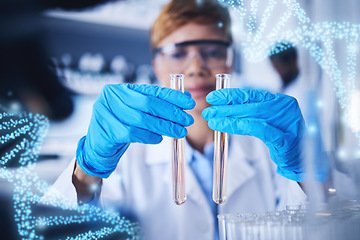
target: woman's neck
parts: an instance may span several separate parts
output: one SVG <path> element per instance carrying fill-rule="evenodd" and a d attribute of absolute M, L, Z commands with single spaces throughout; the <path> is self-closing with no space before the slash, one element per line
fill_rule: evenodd
<path fill-rule="evenodd" d="M 188 133 L 186 137 L 187 140 L 191 147 L 197 150 L 202 153 L 204 152 L 204 148 L 206 144 L 213 142 L 213 130 L 209 128 L 206 120 L 202 118 L 201 113 L 200 114 L 196 113 L 192 114 L 192 115 L 194 119 L 194 124 L 188 127 L 187 126 Z"/>

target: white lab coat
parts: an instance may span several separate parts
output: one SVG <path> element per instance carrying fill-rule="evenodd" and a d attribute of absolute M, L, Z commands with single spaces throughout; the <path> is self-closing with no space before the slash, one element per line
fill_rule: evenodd
<path fill-rule="evenodd" d="M 190 167 L 186 167 L 186 187 L 187 199 L 185 203 L 179 206 L 175 205 L 172 199 L 171 140 L 165 136 L 163 141 L 157 145 L 132 144 L 122 158 L 116 170 L 108 179 L 104 179 L 98 203 L 104 208 L 121 209 L 132 212 L 138 217 L 144 234 L 143 239 L 172 240 L 212 240 L 214 236 L 215 219 L 212 215 L 209 205 L 197 180 Z M 218 213 L 259 212 L 282 210 L 287 205 L 304 203 L 306 196 L 296 182 L 286 179 L 275 173 L 275 164 L 270 160 L 267 148 L 261 141 L 253 137 L 232 135 L 229 150 L 227 186 L 227 201 L 219 206 Z M 76 191 L 71 182 L 74 165 L 74 160 L 57 180 L 52 188 L 70 199 L 75 205 L 76 201 Z"/>
<path fill-rule="evenodd" d="M 311 82 L 307 81 L 308 80 L 304 78 L 300 72 L 299 74 L 293 82 L 288 85 L 285 90 L 279 92 L 293 97 L 297 99 L 300 108 L 305 119 L 308 114 L 308 109 L 309 103 L 307 99 L 309 97 L 308 95 L 310 91 L 314 91 L 314 89 L 312 86 Z M 311 103 L 315 105 L 317 103 Z"/>

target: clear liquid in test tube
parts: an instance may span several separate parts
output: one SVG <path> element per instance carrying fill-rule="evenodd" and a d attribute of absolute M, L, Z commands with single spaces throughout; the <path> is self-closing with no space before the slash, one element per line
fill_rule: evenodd
<path fill-rule="evenodd" d="M 173 199 L 176 204 L 179 205 L 183 204 L 186 200 L 185 181 L 185 138 L 178 139 L 174 138 L 172 146 L 172 167 L 173 189 Z M 184 92 L 184 74 L 170 74 L 170 86 L 171 88 L 179 91 Z"/>
<path fill-rule="evenodd" d="M 224 203 L 226 199 L 226 183 L 227 171 L 228 149 L 228 135 L 229 134 L 217 131 L 214 131 L 214 148 L 213 171 L 213 201 L 218 204 Z M 229 74 L 216 74 L 216 90 L 222 89 L 230 87 L 230 83 L 231 75 Z"/>

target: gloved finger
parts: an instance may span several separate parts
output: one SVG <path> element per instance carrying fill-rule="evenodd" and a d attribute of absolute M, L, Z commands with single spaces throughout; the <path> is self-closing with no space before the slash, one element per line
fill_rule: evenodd
<path fill-rule="evenodd" d="M 192 96 L 190 92 L 185 90 L 184 93 L 186 95 L 190 97 L 191 99 Z"/>
<path fill-rule="evenodd" d="M 120 104 L 124 104 L 133 109 L 139 110 L 154 116 L 168 120 L 179 124 L 184 126 L 188 126 L 193 124 L 194 120 L 192 116 L 184 111 L 179 107 L 172 104 L 166 101 L 153 96 L 145 95 L 136 91 L 127 88 L 126 85 L 120 85 L 120 87 L 116 87 L 119 85 L 111 85 L 105 89 L 103 93 L 105 99 L 107 99 L 107 103 L 111 110 L 116 116 L 124 114 L 124 110 L 120 107 Z M 181 98 L 186 97 L 187 96 L 181 93 Z M 113 100 L 114 98 L 115 95 L 117 99 Z"/>
<path fill-rule="evenodd" d="M 248 135 L 256 137 L 262 140 L 265 144 L 273 146 L 276 149 L 280 151 L 283 149 L 291 149 L 294 143 L 296 136 L 294 136 L 290 133 L 283 132 L 283 131 L 272 126 L 265 121 L 259 119 L 247 118 L 237 118 L 225 117 L 223 118 L 213 118 L 208 121 L 208 126 L 212 129 L 218 131 L 241 135 Z"/>
<path fill-rule="evenodd" d="M 104 107 L 100 107 L 93 110 L 93 115 L 88 131 L 88 136 L 91 136 L 92 138 L 96 138 L 96 145 L 101 146 L 107 146 L 103 149 L 107 152 L 101 153 L 103 157 L 110 153 L 116 152 L 118 147 L 117 145 L 121 143 L 139 142 L 152 144 L 156 144 L 162 142 L 162 136 L 147 130 L 127 125 L 123 123 L 115 116 L 109 111 Z M 96 146 L 92 146 L 93 149 Z"/>
<path fill-rule="evenodd" d="M 129 84 L 125 85 L 130 89 L 146 95 L 153 96 L 164 100 L 181 108 L 189 110 L 190 109 L 194 108 L 196 103 L 195 102 L 191 97 L 186 94 L 184 94 L 181 92 L 173 89 L 152 85 L 139 85 L 135 84 L 133 85 Z"/>
<path fill-rule="evenodd" d="M 121 114 L 117 114 L 116 117 L 119 121 L 127 125 L 136 127 L 144 129 L 160 135 L 164 135 L 175 138 L 181 138 L 186 136 L 187 132 L 186 128 L 181 125 L 168 120 L 163 119 L 149 114 L 144 112 L 142 112 L 127 106 L 122 106 Z"/>
<path fill-rule="evenodd" d="M 295 98 L 285 95 L 277 94 L 275 98 L 269 101 L 260 102 L 254 103 L 238 104 L 234 105 L 228 105 L 212 106 L 207 108 L 203 110 L 202 115 L 206 120 L 217 117 L 236 116 L 240 118 L 244 118 L 248 117 L 253 118 L 267 119 L 272 118 L 275 116 L 289 116 L 290 113 L 293 118 L 296 113 L 300 111 L 298 104 Z"/>
<path fill-rule="evenodd" d="M 207 95 L 206 100 L 209 104 L 214 105 L 231 105 L 249 103 L 253 103 L 260 102 L 269 101 L 275 98 L 276 98 L 276 94 L 271 94 L 270 92 L 262 90 L 245 89 L 235 88 L 228 88 L 224 89 L 216 90 L 211 92 Z"/>
<path fill-rule="evenodd" d="M 273 113 L 275 112 L 270 110 L 275 107 L 273 102 L 264 102 L 262 103 L 252 103 L 246 104 L 228 105 L 212 106 L 207 108 L 203 110 L 202 115 L 205 120 L 209 120 L 212 118 L 216 118 L 232 116 L 240 117 L 244 118 L 248 117 L 255 118 L 266 119 L 273 116 L 279 112 Z"/>
<path fill-rule="evenodd" d="M 149 144 L 157 144 L 161 142 L 163 138 L 162 136 L 158 134 L 145 129 L 140 128 L 132 126 L 129 126 L 124 124 L 123 127 L 126 128 L 127 138 L 128 138 L 130 142 L 135 143 L 135 142 Z"/>

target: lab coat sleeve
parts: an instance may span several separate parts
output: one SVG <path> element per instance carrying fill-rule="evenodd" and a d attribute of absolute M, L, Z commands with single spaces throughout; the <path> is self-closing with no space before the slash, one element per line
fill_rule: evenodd
<path fill-rule="evenodd" d="M 298 183 L 294 181 L 289 181 L 288 184 L 288 190 L 287 205 L 302 205 L 306 204 L 307 198 L 307 196 Z"/>
<path fill-rule="evenodd" d="M 279 175 L 275 175 L 276 181 L 276 192 L 277 198 L 279 201 L 276 206 L 276 210 L 280 211 L 286 209 L 286 206 L 297 205 L 302 205 L 306 204 L 307 198 L 307 196 L 298 183 L 294 181 L 285 178 Z"/>
<path fill-rule="evenodd" d="M 286 178 L 276 173 L 277 166 L 271 159 L 268 149 L 264 143 L 260 140 L 256 140 L 257 145 L 256 146 L 258 157 L 266 159 L 263 165 L 268 167 L 266 168 L 270 173 L 271 179 L 273 183 L 273 187 L 275 200 L 275 210 L 280 211 L 286 209 L 286 205 L 301 205 L 306 203 L 307 196 L 297 182 Z"/>
<path fill-rule="evenodd" d="M 75 157 L 67 167 L 58 178 L 53 185 L 49 188 L 41 199 L 39 204 L 57 207 L 65 207 L 76 208 L 78 204 L 77 199 L 77 193 L 75 187 L 72 182 L 72 178 L 75 164 Z M 92 200 L 87 204 L 98 205 L 101 192 L 97 192 Z"/>
<path fill-rule="evenodd" d="M 132 144 L 122 157 L 116 170 L 106 179 L 102 179 L 101 185 L 99 191 L 96 192 L 93 199 L 86 204 L 94 205 L 103 209 L 108 208 L 125 209 L 128 205 L 132 205 L 132 192 L 126 191 L 129 188 L 125 186 L 124 182 L 130 183 L 132 173 L 129 169 L 129 164 L 134 161 L 129 161 L 128 156 L 131 149 L 135 147 L 136 158 L 143 158 L 143 152 L 136 147 L 136 144 Z M 62 173 L 51 187 L 47 191 L 40 201 L 40 204 L 44 204 L 53 206 L 56 205 L 62 207 L 66 204 L 76 208 L 78 206 L 76 189 L 72 182 L 72 178 L 76 159 L 74 158 L 69 164 L 68 166 Z M 63 205 L 58 205 L 60 201 Z"/>

